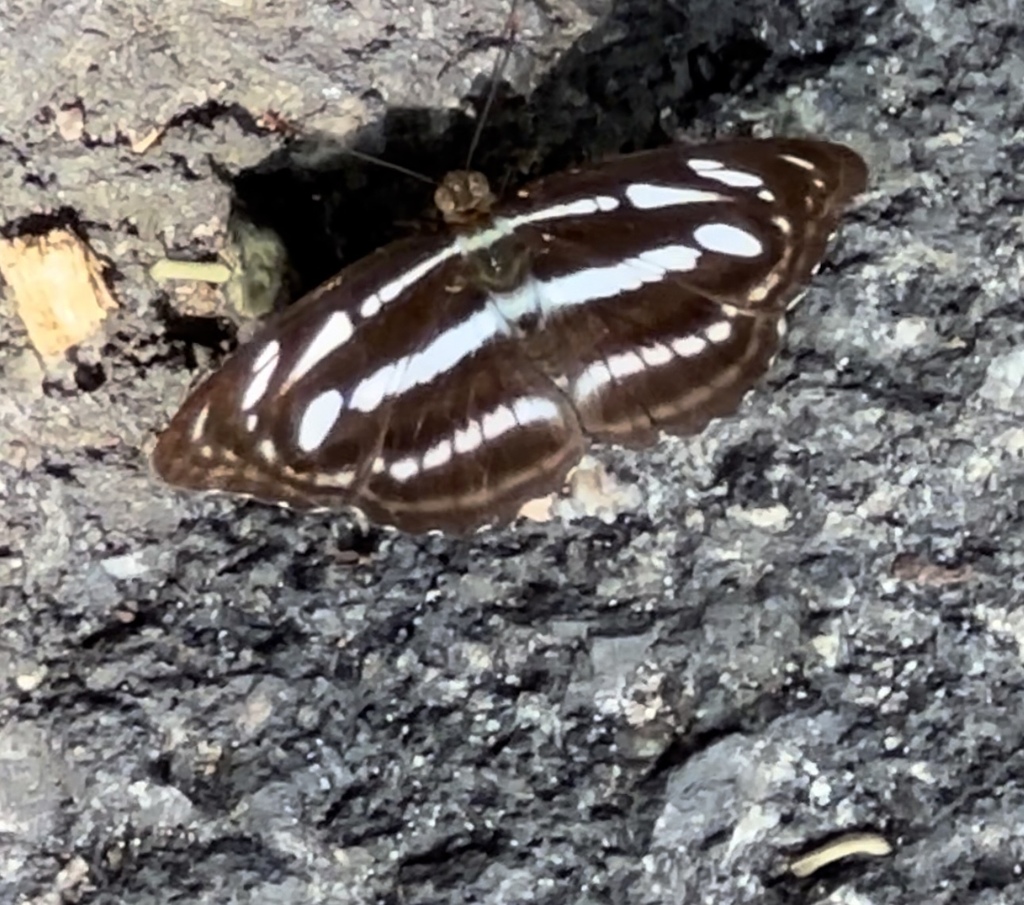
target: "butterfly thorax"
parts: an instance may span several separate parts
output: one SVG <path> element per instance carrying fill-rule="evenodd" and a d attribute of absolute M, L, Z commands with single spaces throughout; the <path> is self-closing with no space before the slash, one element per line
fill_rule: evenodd
<path fill-rule="evenodd" d="M 435 204 L 444 219 L 462 239 L 465 266 L 460 276 L 461 284 L 450 287 L 453 291 L 460 291 L 468 285 L 497 293 L 507 293 L 521 285 L 528 276 L 530 261 L 530 251 L 514 233 L 503 230 L 492 217 L 491 210 L 497 200 L 485 175 L 477 171 L 461 170 L 448 173 L 434 194 Z"/>

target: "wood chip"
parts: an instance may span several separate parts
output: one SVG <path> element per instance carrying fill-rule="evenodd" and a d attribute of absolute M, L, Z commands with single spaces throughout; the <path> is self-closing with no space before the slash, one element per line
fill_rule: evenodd
<path fill-rule="evenodd" d="M 70 230 L 57 229 L 43 235 L 0 239 L 0 271 L 8 285 L 16 310 L 26 327 L 33 346 L 43 358 L 55 358 L 94 335 L 108 312 L 118 306 L 102 278 L 102 264 L 88 246 Z"/>
<path fill-rule="evenodd" d="M 791 861 L 789 865 L 789 871 L 798 878 L 806 878 L 827 865 L 848 857 L 860 855 L 883 856 L 891 854 L 893 848 L 884 837 L 875 833 L 853 833 L 842 836 Z"/>
<path fill-rule="evenodd" d="M 159 126 L 151 129 L 141 136 L 134 132 L 134 130 L 126 130 L 128 135 L 132 152 L 139 155 L 145 154 L 148 150 L 160 141 L 166 132 L 167 126 Z"/>

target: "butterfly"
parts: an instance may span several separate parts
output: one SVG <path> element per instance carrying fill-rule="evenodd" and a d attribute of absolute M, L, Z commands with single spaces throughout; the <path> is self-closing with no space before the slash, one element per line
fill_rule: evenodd
<path fill-rule="evenodd" d="M 191 393 L 158 440 L 151 460 L 158 476 L 175 487 L 240 494 L 298 508 L 357 508 L 373 521 L 409 532 L 463 533 L 512 520 L 525 502 L 557 491 L 592 442 L 645 447 L 662 432 L 680 435 L 699 433 L 711 419 L 732 413 L 774 358 L 784 333 L 786 312 L 818 268 L 843 212 L 867 185 L 868 169 L 857 152 L 834 142 L 802 138 L 734 139 L 630 154 L 541 178 L 500 204 L 481 173 L 451 172 L 438 188 L 434 199 L 448 226 L 441 234 L 412 236 L 357 261 L 278 315 Z"/>

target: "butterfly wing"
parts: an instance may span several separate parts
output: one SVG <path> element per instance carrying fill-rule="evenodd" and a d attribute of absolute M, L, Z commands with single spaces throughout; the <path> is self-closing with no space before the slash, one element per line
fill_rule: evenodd
<path fill-rule="evenodd" d="M 224 491 L 303 508 L 359 507 L 373 520 L 416 532 L 439 528 L 456 532 L 512 518 L 522 502 L 556 488 L 582 453 L 583 439 L 569 400 L 523 357 L 482 290 L 465 280 L 458 244 L 449 238 L 415 238 L 389 247 L 385 265 L 376 254 L 356 263 L 275 318 L 191 394 L 158 440 L 151 460 L 158 475 L 168 483 L 189 489 Z"/>
<path fill-rule="evenodd" d="M 865 182 L 864 164 L 850 150 L 821 142 L 740 141 L 689 149 L 677 147 L 633 155 L 535 183 L 477 233 L 408 239 L 358 262 L 276 318 L 191 394 L 158 441 L 153 457 L 154 470 L 168 483 L 193 489 L 227 491 L 300 507 L 358 506 L 373 520 L 411 531 L 464 531 L 510 519 L 525 501 L 557 489 L 584 449 L 586 436 L 635 444 L 650 441 L 658 430 L 692 431 L 733 409 L 776 352 L 785 307 L 816 266 L 841 209 Z M 506 285 L 492 266 L 503 261 L 517 265 Z"/>
<path fill-rule="evenodd" d="M 158 439 L 151 461 L 157 474 L 170 484 L 196 490 L 221 490 L 305 508 L 343 503 L 366 477 L 382 442 L 385 425 L 380 412 L 350 408 L 340 420 L 346 393 L 375 371 L 374 357 L 382 343 L 387 354 L 399 354 L 416 335 L 436 329 L 447 313 L 443 290 L 435 307 L 417 306 L 394 325 L 377 316 L 420 279 L 435 290 L 443 288 L 444 272 L 452 256 L 441 237 L 417 237 L 390 248 L 392 265 L 383 264 L 381 251 L 359 261 L 270 320 L 249 343 L 237 350 L 220 368 L 194 389 Z M 378 279 L 380 274 L 406 276 L 403 282 Z"/>
<path fill-rule="evenodd" d="M 516 342 L 501 337 L 485 343 L 451 367 L 442 378 L 407 389 L 404 383 L 396 398 L 373 472 L 358 493 L 356 504 L 373 519 L 415 533 L 439 528 L 451 533 L 465 533 L 485 525 L 501 524 L 514 518 L 524 502 L 557 490 L 583 453 L 584 439 L 570 401 L 523 356 Z M 408 373 L 418 367 L 418 356 L 433 353 L 429 346 L 408 361 Z M 441 333 L 434 343 L 456 343 L 456 338 Z"/>
<path fill-rule="evenodd" d="M 566 385 L 585 432 L 593 438 L 636 445 L 649 442 L 659 430 L 693 434 L 714 418 L 730 413 L 770 364 L 785 329 L 784 315 L 816 269 L 845 206 L 865 187 L 867 172 L 863 161 L 846 147 L 811 140 L 783 139 L 766 141 L 737 140 L 696 147 L 675 146 L 629 156 L 536 183 L 519 198 L 520 207 L 501 212 L 513 220 L 528 209 L 535 218 L 543 206 L 567 208 L 588 198 L 597 209 L 583 216 L 551 217 L 523 227 L 532 231 L 534 291 L 547 314 L 544 333 L 531 338 L 537 359 Z M 572 357 L 557 351 L 573 347 Z"/>

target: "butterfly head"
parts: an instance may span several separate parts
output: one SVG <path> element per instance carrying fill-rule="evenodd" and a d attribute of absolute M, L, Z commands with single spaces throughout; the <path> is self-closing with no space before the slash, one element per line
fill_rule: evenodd
<path fill-rule="evenodd" d="M 478 171 L 461 170 L 448 173 L 435 192 L 434 202 L 447 224 L 456 225 L 473 223 L 488 215 L 497 200 L 490 187 L 487 177 Z"/>

